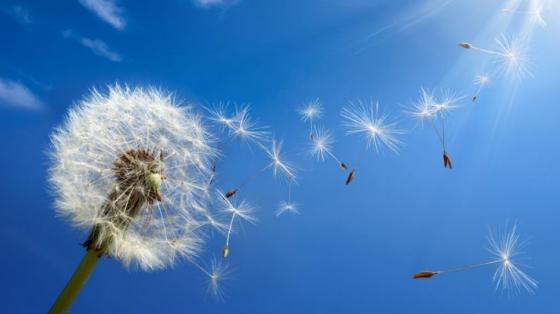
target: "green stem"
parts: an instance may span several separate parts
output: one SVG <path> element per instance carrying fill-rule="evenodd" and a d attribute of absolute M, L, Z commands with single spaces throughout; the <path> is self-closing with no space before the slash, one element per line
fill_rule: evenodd
<path fill-rule="evenodd" d="M 102 254 L 99 250 L 93 249 L 89 249 L 79 265 L 66 285 L 49 311 L 49 314 L 60 313 L 66 313 L 81 288 L 89 277 Z"/>

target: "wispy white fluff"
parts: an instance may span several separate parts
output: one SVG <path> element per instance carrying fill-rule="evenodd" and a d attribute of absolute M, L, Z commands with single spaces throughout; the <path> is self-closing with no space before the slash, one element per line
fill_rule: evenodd
<path fill-rule="evenodd" d="M 367 102 L 359 100 L 357 103 L 351 103 L 342 109 L 341 114 L 343 119 L 343 124 L 346 128 L 349 135 L 354 134 L 362 135 L 366 142 L 366 148 L 373 146 L 376 152 L 379 152 L 382 146 L 385 146 L 395 153 L 398 153 L 399 146 L 403 144 L 397 137 L 404 132 L 397 128 L 398 122 L 394 120 L 387 114 L 382 113 L 379 109 L 379 103 L 375 103 L 371 101 Z"/>
<path fill-rule="evenodd" d="M 117 1 L 113 0 L 80 0 L 79 2 L 85 7 L 93 12 L 101 19 L 108 23 L 116 29 L 120 30 L 124 30 L 126 25 L 126 21 L 124 17 L 123 18 L 124 9 L 118 6 Z"/>
<path fill-rule="evenodd" d="M 0 105 L 12 106 L 24 109 L 33 110 L 39 110 L 45 107 L 44 103 L 34 94 L 33 94 L 29 88 L 18 82 L 0 78 Z"/>
<path fill-rule="evenodd" d="M 66 30 L 61 33 L 66 38 L 73 39 L 79 42 L 83 46 L 90 49 L 94 54 L 102 57 L 114 62 L 122 62 L 122 56 L 118 53 L 112 50 L 107 43 L 99 39 L 93 39 L 85 37 L 81 37 L 71 30 Z"/>
<path fill-rule="evenodd" d="M 65 123 L 52 134 L 51 164 L 49 178 L 56 196 L 57 213 L 70 220 L 74 226 L 84 230 L 90 230 L 97 225 L 107 226 L 103 235 L 112 239 L 106 253 L 128 265 L 136 265 L 144 269 L 156 269 L 171 264 L 179 257 L 195 258 L 203 244 L 202 225 L 209 225 L 208 198 L 208 178 L 211 174 L 211 161 L 217 154 L 200 116 L 194 113 L 190 107 L 179 107 L 172 95 L 158 90 L 117 86 L 108 87 L 108 92 L 104 93 L 94 90 L 70 110 Z M 156 156 L 161 175 L 161 200 L 143 204 L 136 217 L 126 217 L 131 221 L 124 230 L 114 225 L 113 221 L 100 213 L 100 209 L 107 205 L 111 193 L 122 193 L 118 196 L 127 197 L 115 175 L 115 162 L 125 153 L 132 150 L 145 150 Z"/>
<path fill-rule="evenodd" d="M 193 0 L 196 6 L 203 8 L 220 7 L 228 7 L 236 4 L 240 1 L 238 0 Z"/>

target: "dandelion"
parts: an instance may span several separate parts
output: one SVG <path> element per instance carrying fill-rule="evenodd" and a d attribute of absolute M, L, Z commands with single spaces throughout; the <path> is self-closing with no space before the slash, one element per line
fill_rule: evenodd
<path fill-rule="evenodd" d="M 334 160 L 338 165 L 341 169 L 346 170 L 348 169 L 347 165 L 339 160 L 332 152 L 332 145 L 334 140 L 331 134 L 328 130 L 321 128 L 316 127 L 312 132 L 313 136 L 310 143 L 309 153 L 314 156 L 319 160 L 324 161 L 326 156 L 327 156 Z"/>
<path fill-rule="evenodd" d="M 443 162 L 445 168 L 452 169 L 452 162 L 447 151 L 446 142 L 446 117 L 449 112 L 459 107 L 458 103 L 464 98 L 460 96 L 456 96 L 451 90 L 443 90 L 438 97 L 432 92 L 427 89 L 421 88 L 421 94 L 420 98 L 416 103 L 412 104 L 411 109 L 404 111 L 414 118 L 419 120 L 422 127 L 427 120 L 430 123 L 440 142 L 443 152 Z M 439 125 L 435 123 L 437 119 L 440 121 Z"/>
<path fill-rule="evenodd" d="M 474 84 L 478 86 L 477 90 L 475 94 L 472 98 L 472 102 L 476 102 L 480 94 L 481 90 L 489 84 L 490 84 L 490 77 L 486 74 L 480 74 L 475 77 Z"/>
<path fill-rule="evenodd" d="M 527 59 L 525 42 L 519 38 L 511 39 L 503 35 L 495 40 L 500 50 L 493 50 L 481 48 L 478 47 L 466 42 L 458 43 L 459 47 L 469 50 L 474 50 L 497 57 L 496 58 L 496 63 L 499 71 L 507 76 L 512 78 L 521 79 L 527 76 L 532 77 L 532 74 L 527 65 Z"/>
<path fill-rule="evenodd" d="M 488 238 L 489 247 L 488 249 L 492 256 L 492 258 L 485 262 L 469 265 L 463 267 L 434 271 L 424 271 L 418 272 L 413 275 L 413 279 L 424 279 L 447 273 L 467 271 L 490 265 L 498 266 L 494 273 L 493 278 L 497 289 L 508 290 L 513 290 L 517 292 L 524 290 L 532 294 L 538 286 L 538 282 L 525 273 L 520 267 L 516 260 L 520 257 L 523 244 L 519 242 L 516 225 L 514 225 L 509 231 L 506 224 L 506 227 L 502 233 L 498 232 L 491 232 Z"/>
<path fill-rule="evenodd" d="M 222 255 L 225 259 L 229 254 L 230 244 L 230 239 L 231 235 L 234 225 L 235 218 L 237 217 L 250 223 L 255 223 L 257 220 L 253 213 L 254 209 L 247 202 L 243 201 L 235 203 L 225 196 L 223 192 L 218 191 L 218 198 L 220 201 L 221 207 L 223 212 L 232 216 L 231 217 L 227 230 L 226 237 L 226 242 L 224 246 L 222 251 Z"/>
<path fill-rule="evenodd" d="M 347 135 L 357 134 L 362 135 L 366 142 L 366 152 L 372 145 L 376 152 L 380 152 L 381 148 L 384 147 L 397 154 L 398 148 L 402 143 L 397 137 L 404 132 L 397 128 L 398 123 L 390 118 L 388 114 L 381 113 L 379 109 L 379 103 L 373 104 L 373 102 L 366 103 L 359 100 L 356 104 L 351 102 L 349 106 L 342 108 L 341 115 L 344 120 L 343 123 L 347 130 Z M 352 182 L 355 175 L 356 170 L 352 169 L 348 175 L 346 181 L 346 185 Z"/>
<path fill-rule="evenodd" d="M 85 282 L 100 257 L 109 256 L 121 261 L 127 266 L 135 265 L 144 270 L 159 269 L 172 264 L 180 257 L 191 259 L 198 255 L 203 243 L 203 236 L 195 226 L 203 224 L 209 217 L 204 205 L 208 202 L 207 179 L 211 172 L 211 162 L 217 155 L 210 136 L 201 123 L 202 119 L 186 107 L 179 107 L 174 101 L 173 96 L 154 89 L 129 88 L 116 85 L 103 94 L 95 90 L 70 111 L 66 122 L 52 133 L 51 165 L 48 178 L 56 195 L 57 213 L 66 218 L 77 228 L 90 231 L 83 245 L 88 252 L 51 309 L 51 313 L 67 311 L 79 289 Z"/>

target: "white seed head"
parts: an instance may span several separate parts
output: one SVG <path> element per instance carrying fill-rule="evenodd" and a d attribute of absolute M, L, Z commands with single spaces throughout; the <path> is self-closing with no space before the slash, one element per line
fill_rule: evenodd
<path fill-rule="evenodd" d="M 299 109 L 298 108 L 298 112 L 302 121 L 307 122 L 311 122 L 311 123 L 315 120 L 320 119 L 323 115 L 323 107 L 320 102 L 319 99 L 314 99 L 316 100 L 311 101 L 303 106 Z"/>
<path fill-rule="evenodd" d="M 357 103 L 351 103 L 341 111 L 341 115 L 344 120 L 343 123 L 347 130 L 347 135 L 355 134 L 362 135 L 366 141 L 366 148 L 373 146 L 378 153 L 383 145 L 395 153 L 398 153 L 398 150 L 402 143 L 397 137 L 404 132 L 397 128 L 398 124 L 395 120 L 391 120 L 390 115 L 381 113 L 379 109 L 379 103 L 358 101 Z"/>
<path fill-rule="evenodd" d="M 190 107 L 179 107 L 171 94 L 154 89 L 130 88 L 116 85 L 108 88 L 107 94 L 94 90 L 70 110 L 64 124 L 52 133 L 50 180 L 56 196 L 56 207 L 58 213 L 71 221 L 77 227 L 91 232 L 87 242 L 88 249 L 103 247 L 104 253 L 123 261 L 125 265 L 136 265 L 143 269 L 152 269 L 164 267 L 174 262 L 177 257 L 195 257 L 202 244 L 202 234 L 197 226 L 206 221 L 207 214 L 205 205 L 208 201 L 208 178 L 211 174 L 211 161 L 217 153 L 201 119 Z"/>
<path fill-rule="evenodd" d="M 515 224 L 510 228 L 506 225 L 505 229 L 491 232 L 488 238 L 490 252 L 494 257 L 498 265 L 493 277 L 497 289 L 509 290 L 515 292 L 520 292 L 524 290 L 530 293 L 534 293 L 538 286 L 538 282 L 527 274 L 520 268 L 519 259 L 523 253 L 519 250 L 525 245 L 519 239 L 516 226 Z"/>

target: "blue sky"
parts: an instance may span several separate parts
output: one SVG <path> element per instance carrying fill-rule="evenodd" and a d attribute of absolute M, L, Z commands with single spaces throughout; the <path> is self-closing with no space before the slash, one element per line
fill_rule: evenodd
<path fill-rule="evenodd" d="M 0 1 L 0 136 L 2 165 L 0 227 L 0 279 L 5 313 L 42 313 L 50 306 L 84 253 L 79 245 L 86 236 L 55 215 L 52 196 L 47 181 L 49 134 L 61 123 L 68 108 L 91 89 L 119 82 L 131 85 L 156 86 L 175 92 L 178 98 L 201 106 L 223 101 L 251 104 L 252 114 L 285 142 L 286 155 L 299 169 L 299 179 L 292 196 L 301 206 L 301 215 L 274 217 L 276 206 L 286 195 L 286 186 L 267 175 L 248 187 L 242 196 L 258 208 L 259 224 L 246 226 L 232 239 L 235 247 L 230 256 L 234 279 L 224 283 L 226 298 L 219 302 L 204 293 L 204 276 L 187 262 L 162 271 L 148 273 L 126 268 L 113 259 L 102 260 L 72 307 L 78 313 L 551 313 L 556 312 L 559 253 L 554 249 L 559 235 L 557 189 L 560 167 L 557 162 L 560 151 L 559 95 L 559 5 L 551 4 L 545 12 L 547 27 L 531 24 L 527 15 L 502 13 L 503 8 L 530 6 L 532 1 L 442 0 L 406 1 L 320 1 L 190 0 L 146 1 L 77 0 L 73 1 Z M 343 186 L 345 175 L 330 162 L 319 163 L 305 155 L 307 130 L 295 111 L 300 104 L 318 97 L 326 107 L 322 124 L 333 131 L 337 156 L 351 164 L 364 152 L 364 144 L 356 136 L 345 136 L 339 112 L 350 100 L 377 99 L 385 112 L 390 112 L 407 132 L 399 138 L 405 143 L 397 156 L 386 150 L 365 155 L 352 186 Z M 493 266 L 424 281 L 411 281 L 411 273 L 428 268 L 445 268 L 487 260 L 486 239 L 488 227 L 502 226 L 517 221 L 520 236 L 530 243 L 525 247 L 527 272 L 540 282 L 535 294 L 510 295 L 494 289 Z M 458 48 L 457 43 L 466 41 L 494 49 L 496 37 L 531 33 L 527 40 L 532 77 L 519 82 L 499 75 L 474 104 L 468 100 L 477 89 L 472 82 L 476 74 L 494 68 L 492 56 Z M 448 118 L 448 149 L 455 165 L 452 171 L 442 168 L 440 144 L 429 128 L 421 128 L 401 111 L 418 97 L 421 87 L 452 89 L 467 98 Z M 268 162 L 260 151 L 234 141 L 223 147 L 227 160 L 222 163 L 218 184 L 229 187 L 257 165 Z M 208 242 L 206 256 L 219 254 L 224 239 L 217 237 Z"/>

